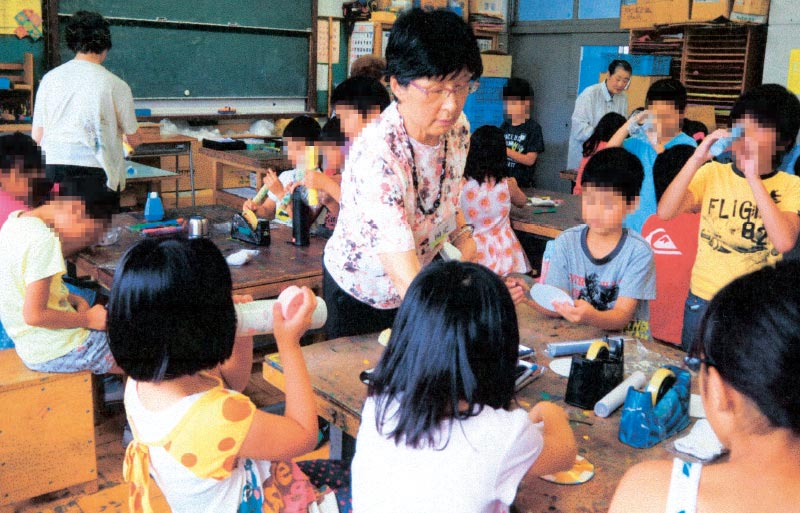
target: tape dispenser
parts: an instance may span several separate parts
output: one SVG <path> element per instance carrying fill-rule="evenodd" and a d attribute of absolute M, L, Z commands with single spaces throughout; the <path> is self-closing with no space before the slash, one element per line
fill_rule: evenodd
<path fill-rule="evenodd" d="M 689 372 L 674 366 L 669 365 L 660 368 L 654 373 L 645 390 L 629 389 L 623 406 L 620 420 L 619 441 L 638 448 L 649 448 L 687 427 L 689 423 L 689 410 L 691 383 L 691 376 Z"/>
<path fill-rule="evenodd" d="M 593 409 L 596 402 L 602 398 L 623 381 L 624 363 L 624 342 L 622 338 L 606 338 L 595 341 L 590 345 L 585 355 L 573 355 L 570 373 L 565 396 L 565 402 L 574 406 L 584 409 Z"/>
<path fill-rule="evenodd" d="M 233 216 L 231 223 L 231 238 L 252 244 L 262 246 L 269 246 L 271 241 L 269 223 L 268 219 L 259 219 L 253 211 L 246 209 L 241 214 L 237 213 Z"/>

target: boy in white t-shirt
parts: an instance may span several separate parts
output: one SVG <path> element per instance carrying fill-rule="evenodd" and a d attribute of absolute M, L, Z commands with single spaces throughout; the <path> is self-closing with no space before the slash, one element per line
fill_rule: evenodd
<path fill-rule="evenodd" d="M 125 187 L 126 168 L 123 156 L 123 139 L 135 134 L 138 128 L 131 89 L 125 82 L 102 66 L 112 45 L 109 24 L 99 13 L 80 11 L 73 15 L 65 30 L 67 46 L 76 53 L 75 58 L 48 72 L 42 79 L 37 93 L 32 132 L 33 137 L 42 147 L 47 157 L 47 177 L 56 182 L 72 176 L 87 176 L 114 191 L 122 191 Z M 135 137 L 130 142 L 135 143 Z"/>

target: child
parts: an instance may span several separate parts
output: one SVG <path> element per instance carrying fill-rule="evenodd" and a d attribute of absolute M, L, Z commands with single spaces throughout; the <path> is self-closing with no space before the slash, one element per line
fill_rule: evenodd
<path fill-rule="evenodd" d="M 381 113 L 391 102 L 388 92 L 382 83 L 376 79 L 368 76 L 354 76 L 340 83 L 332 92 L 331 104 L 335 111 L 336 115 L 341 121 L 341 128 L 350 144 L 359 135 L 363 128 L 377 118 Z"/>
<path fill-rule="evenodd" d="M 307 173 L 302 183 L 305 187 L 318 189 L 320 208 L 324 206 L 326 210 L 323 223 L 317 233 L 328 239 L 335 227 L 339 209 L 341 174 L 344 164 L 344 148 L 346 140 L 341 128 L 340 118 L 334 116 L 323 126 L 317 147 L 323 160 L 323 173 Z"/>
<path fill-rule="evenodd" d="M 692 271 L 689 294 L 685 304 L 682 345 L 685 350 L 689 348 L 707 303 L 725 284 L 738 277 L 780 260 L 783 253 L 794 248 L 800 229 L 800 178 L 775 170 L 786 152 L 792 149 L 800 127 L 800 100 L 780 85 L 765 84 L 744 93 L 732 107 L 731 121 L 744 130 L 744 135 L 734 141 L 731 147 L 734 159 L 733 163 L 706 162 L 711 159 L 710 148 L 718 139 L 731 135 L 725 130 L 717 130 L 706 137 L 663 195 L 657 213 L 663 219 L 670 219 L 684 212 L 700 212 L 701 216 L 697 255 Z"/>
<path fill-rule="evenodd" d="M 45 178 L 43 154 L 32 138 L 19 132 L 9 135 L 0 137 L 0 228 L 12 212 L 20 210 L 27 210 L 31 207 L 38 207 L 48 199 L 53 183 Z"/>
<path fill-rule="evenodd" d="M 316 302 L 310 289 L 302 288 L 302 304 L 285 316 L 279 303 L 273 307 L 274 332 L 286 378 L 286 417 L 259 411 L 248 398 L 240 394 L 249 380 L 252 364 L 252 337 L 234 339 L 236 323 L 230 271 L 220 251 L 208 239 L 145 239 L 126 252 L 116 273 L 108 307 L 109 338 L 113 354 L 129 378 L 125 389 L 125 408 L 135 439 L 127 448 L 123 473 L 132 486 L 128 504 L 132 513 L 149 511 L 149 480 L 152 475 L 174 513 L 260 511 L 275 499 L 261 487 L 270 474 L 270 459 L 290 459 L 311 450 L 316 443 L 318 425 L 312 388 L 298 341 L 308 327 Z"/>
<path fill-rule="evenodd" d="M 662 79 L 653 83 L 648 90 L 646 97 L 646 111 L 636 116 L 631 116 L 628 121 L 609 142 L 609 146 L 618 146 L 620 134 L 634 134 L 621 143 L 622 147 L 637 156 L 641 162 L 644 170 L 644 178 L 639 195 L 639 207 L 626 218 L 624 226 L 640 233 L 643 225 L 649 216 L 656 213 L 657 206 L 653 182 L 653 165 L 658 154 L 662 153 L 665 149 L 678 144 L 685 144 L 697 147 L 696 140 L 681 131 L 687 99 L 686 88 L 676 79 Z M 638 130 L 643 121 L 645 126 Z"/>
<path fill-rule="evenodd" d="M 511 226 L 509 215 L 511 203 L 520 207 L 525 205 L 527 199 L 524 193 L 518 187 L 515 179 L 507 176 L 505 139 L 502 130 L 493 126 L 484 126 L 477 129 L 470 138 L 470 147 L 465 166 L 463 187 L 460 202 L 467 223 L 474 227 L 473 237 L 476 243 L 476 261 L 488 267 L 501 276 L 514 272 L 519 273 L 529 273 L 530 267 L 527 258 Z"/>
<path fill-rule="evenodd" d="M 509 176 L 515 178 L 520 187 L 533 187 L 535 166 L 539 154 L 544 152 L 544 143 L 540 125 L 530 117 L 534 94 L 528 82 L 518 78 L 510 78 L 503 89 L 503 101 L 505 120 L 500 128 L 504 131 L 507 150 L 507 165 L 509 169 Z"/>
<path fill-rule="evenodd" d="M 0 285 L 0 318 L 22 361 L 32 370 L 44 372 L 73 372 L 88 370 L 98 374 L 118 371 L 110 352 L 105 331 L 106 312 L 103 306 L 91 306 L 80 296 L 69 293 L 62 279 L 65 272 L 64 256 L 77 252 L 97 240 L 110 219 L 117 198 L 102 184 L 88 178 L 70 177 L 61 182 L 60 196 L 28 212 L 17 211 L 10 215 L 0 231 Z"/>
<path fill-rule="evenodd" d="M 584 168 L 590 157 L 599 151 L 607 147 L 609 140 L 626 121 L 625 117 L 615 112 L 609 112 L 602 117 L 589 138 L 582 145 L 583 157 L 577 171 L 576 182 L 573 190 L 573 194 L 580 195 L 582 191 L 581 183 Z"/>
<path fill-rule="evenodd" d="M 655 271 L 652 252 L 648 244 L 638 233 L 623 227 L 623 218 L 637 207 L 637 196 L 643 177 L 642 166 L 638 159 L 627 150 L 612 147 L 598 152 L 588 162 L 583 176 L 582 213 L 585 224 L 566 230 L 555 239 L 553 253 L 547 266 L 543 266 L 542 282 L 565 290 L 574 301 L 574 307 L 565 302 L 554 303 L 555 312 L 543 308 L 528 299 L 530 304 L 547 315 L 563 317 L 571 322 L 585 324 L 608 330 L 623 330 L 640 338 L 649 338 L 649 300 L 655 299 Z"/>
<path fill-rule="evenodd" d="M 254 211 L 259 218 L 271 219 L 275 218 L 287 224 L 291 223 L 288 209 L 290 204 L 291 196 L 289 189 L 290 185 L 298 181 L 297 176 L 305 173 L 305 155 L 306 147 L 314 144 L 318 141 L 320 133 L 320 127 L 316 120 L 304 114 L 291 120 L 285 128 L 283 134 L 283 139 L 286 149 L 287 158 L 295 168 L 282 172 L 279 178 L 273 169 L 268 169 L 264 178 L 264 183 L 269 189 L 268 197 L 259 206 L 249 199 L 244 202 L 243 207 Z"/>
<path fill-rule="evenodd" d="M 632 467 L 621 480 L 610 506 L 610 513 L 671 512 L 796 512 L 800 501 L 800 488 L 796 485 L 800 462 L 794 455 L 800 454 L 800 376 L 797 371 L 800 366 L 800 265 L 793 262 L 765 268 L 737 279 L 726 286 L 712 299 L 696 340 L 686 361 L 688 367 L 698 373 L 700 391 L 708 422 L 722 444 L 731 451 L 724 461 L 705 466 L 676 458 L 672 461 L 647 461 Z"/>
<path fill-rule="evenodd" d="M 699 224 L 699 213 L 684 213 L 669 221 L 662 220 L 656 215 L 651 215 L 643 225 L 642 235 L 652 248 L 656 270 L 656 298 L 651 302 L 650 323 L 651 334 L 656 339 L 680 346 L 682 326 L 683 306 L 689 290 L 689 280 L 697 249 L 697 239 Z M 675 145 L 658 155 L 653 166 L 653 175 L 657 202 L 659 201 L 670 183 L 693 153 L 695 148 L 688 145 Z"/>
<path fill-rule="evenodd" d="M 354 510 L 373 513 L 394 512 L 450 511 L 459 512 L 508 511 L 521 479 L 526 475 L 542 475 L 573 467 L 576 445 L 564 411 L 553 403 L 539 402 L 528 412 L 512 408 L 519 337 L 515 308 L 505 286 L 498 276 L 479 264 L 450 262 L 427 265 L 411 283 L 393 326 L 391 338 L 371 378 L 356 444 L 356 453 L 352 465 Z"/>

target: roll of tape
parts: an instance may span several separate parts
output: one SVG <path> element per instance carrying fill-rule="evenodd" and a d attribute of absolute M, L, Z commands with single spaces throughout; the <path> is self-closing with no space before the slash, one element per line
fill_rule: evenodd
<path fill-rule="evenodd" d="M 599 358 L 608 358 L 610 353 L 610 349 L 608 343 L 604 341 L 597 340 L 592 343 L 587 351 L 586 355 L 586 359 L 593 360 Z"/>
<path fill-rule="evenodd" d="M 650 393 L 652 398 L 652 404 L 655 406 L 658 402 L 676 382 L 676 375 L 669 369 L 662 367 L 657 370 L 653 375 L 646 389 L 646 391 Z"/>

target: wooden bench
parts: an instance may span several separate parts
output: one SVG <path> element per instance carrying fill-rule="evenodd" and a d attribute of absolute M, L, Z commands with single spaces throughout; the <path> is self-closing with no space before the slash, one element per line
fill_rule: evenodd
<path fill-rule="evenodd" d="M 67 488 L 93 494 L 98 488 L 91 372 L 62 374 L 34 372 L 25 367 L 14 349 L 0 350 L 0 455 L 0 513 L 12 513 L 15 503 L 47 493 Z"/>

